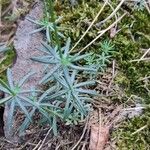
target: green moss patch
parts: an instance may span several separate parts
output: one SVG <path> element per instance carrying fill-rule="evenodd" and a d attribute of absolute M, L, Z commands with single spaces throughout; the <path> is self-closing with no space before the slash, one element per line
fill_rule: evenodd
<path fill-rule="evenodd" d="M 1 58 L 0 69 L 0 78 L 5 80 L 6 78 L 6 69 L 9 67 L 11 67 L 15 59 L 16 55 L 14 51 L 13 52 L 13 48 L 12 47 L 9 51 L 5 52 L 5 53 L 2 59 Z"/>

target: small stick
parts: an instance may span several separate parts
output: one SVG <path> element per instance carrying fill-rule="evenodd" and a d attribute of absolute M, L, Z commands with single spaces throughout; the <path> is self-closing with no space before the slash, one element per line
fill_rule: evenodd
<path fill-rule="evenodd" d="M 79 140 L 78 141 L 71 150 L 75 150 L 76 148 L 79 144 L 83 138 L 86 132 L 86 131 L 88 124 L 88 119 L 83 130 L 83 132 Z"/>
<path fill-rule="evenodd" d="M 41 143 L 40 148 L 39 146 L 38 150 L 42 150 L 41 149 L 45 142 L 49 134 L 52 129 L 53 128 L 50 128 L 47 133 L 45 137 L 42 142 L 43 143 L 40 142 L 37 144 Z M 37 147 L 37 146 L 36 145 L 36 147 Z M 35 149 L 35 148 L 34 147 L 34 149 Z"/>
<path fill-rule="evenodd" d="M 144 58 L 142 59 L 138 59 L 132 60 L 129 62 L 135 62 L 146 61 L 150 60 L 150 58 Z"/>
<path fill-rule="evenodd" d="M 139 132 L 145 129 L 146 127 L 147 129 L 147 125 L 144 126 L 137 130 L 133 133 L 130 135 L 134 135 Z"/>
<path fill-rule="evenodd" d="M 150 51 L 150 48 L 148 49 L 147 50 L 143 55 L 138 62 L 144 58 Z"/>
<path fill-rule="evenodd" d="M 149 14 L 150 14 L 150 9 L 146 1 L 143 2 L 145 2 L 145 6 Z"/>
<path fill-rule="evenodd" d="M 42 140 L 40 140 L 33 150 L 35 150 L 39 147 L 42 142 Z"/>

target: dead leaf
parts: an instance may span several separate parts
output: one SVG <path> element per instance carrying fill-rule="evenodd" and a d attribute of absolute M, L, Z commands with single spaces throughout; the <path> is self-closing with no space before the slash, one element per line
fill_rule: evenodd
<path fill-rule="evenodd" d="M 114 38 L 117 32 L 116 29 L 116 27 L 114 27 L 110 29 L 110 38 Z"/>
<path fill-rule="evenodd" d="M 108 140 L 109 136 L 109 127 L 107 126 L 99 126 L 97 123 L 96 125 L 92 125 L 91 128 L 90 144 L 89 146 L 90 150 L 103 150 Z"/>

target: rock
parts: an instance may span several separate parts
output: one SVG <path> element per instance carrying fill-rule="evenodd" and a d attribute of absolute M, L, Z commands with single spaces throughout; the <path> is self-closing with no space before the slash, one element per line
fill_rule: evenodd
<path fill-rule="evenodd" d="M 39 56 L 41 53 L 36 49 L 39 48 L 41 45 L 41 41 L 43 40 L 43 36 L 41 33 L 31 34 L 33 35 L 29 34 L 29 33 L 36 29 L 36 25 L 30 22 L 25 18 L 25 20 L 20 22 L 20 23 L 16 32 L 16 34 L 14 42 L 14 46 L 17 54 L 17 58 L 16 62 L 12 68 L 12 72 L 15 83 L 30 71 L 33 71 L 37 73 L 30 78 L 30 80 L 23 86 L 26 88 L 34 87 L 38 85 L 38 83 L 42 76 L 43 70 L 43 65 L 39 63 L 35 62 L 33 62 L 30 58 L 34 56 Z M 30 17 L 36 20 L 40 20 L 40 19 L 43 15 L 43 6 L 42 2 L 39 1 L 30 12 L 27 16 L 28 17 Z"/>
<path fill-rule="evenodd" d="M 35 4 L 34 7 L 25 18 L 25 20 L 21 21 L 18 26 L 18 29 L 17 29 L 14 41 L 14 45 L 16 52 L 17 56 L 16 61 L 12 68 L 12 72 L 14 81 L 15 83 L 17 82 L 30 71 L 34 71 L 35 73 L 24 85 L 23 87 L 26 89 L 28 88 L 35 87 L 39 86 L 39 81 L 42 77 L 43 71 L 43 65 L 39 63 L 35 62 L 33 62 L 30 58 L 34 56 L 39 56 L 40 54 L 43 55 L 36 49 L 39 48 L 41 46 L 41 42 L 43 39 L 43 35 L 39 33 L 34 34 L 30 35 L 29 33 L 36 29 L 36 25 L 30 22 L 26 19 L 26 17 L 30 17 L 36 20 L 40 20 L 43 15 L 43 3 L 39 0 L 37 0 L 36 6 Z M 6 126 L 4 126 L 5 136 L 8 140 L 13 142 L 17 142 L 18 139 L 15 137 L 8 131 Z M 9 108 L 6 104 L 5 107 L 4 118 L 7 118 L 9 112 Z M 6 119 L 4 119 L 4 122 L 6 122 Z"/>

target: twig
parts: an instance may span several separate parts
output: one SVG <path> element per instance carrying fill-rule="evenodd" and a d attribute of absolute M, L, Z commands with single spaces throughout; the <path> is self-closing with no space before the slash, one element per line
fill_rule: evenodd
<path fill-rule="evenodd" d="M 91 28 L 97 19 L 98 17 L 101 13 L 105 7 L 107 3 L 108 0 L 106 0 L 104 4 L 94 19 L 88 28 L 77 42 L 70 51 L 71 53 L 74 49 L 80 42 L 88 32 Z"/>
<path fill-rule="evenodd" d="M 113 60 L 112 71 L 112 78 L 109 84 L 107 89 L 106 94 L 108 96 L 109 91 L 111 88 L 111 86 L 113 82 L 116 75 L 115 70 L 115 60 Z"/>
<path fill-rule="evenodd" d="M 99 123 L 98 134 L 98 139 L 100 139 L 100 138 L 102 131 L 102 117 L 101 108 L 98 109 L 99 116 L 99 120 L 98 125 Z M 98 149 L 97 146 L 101 145 L 100 144 L 99 142 L 101 141 L 98 140 L 96 147 L 96 149 Z"/>
<path fill-rule="evenodd" d="M 143 55 L 138 62 L 144 58 L 150 51 L 150 48 L 148 49 L 147 50 Z"/>
<path fill-rule="evenodd" d="M 143 130 L 149 126 L 146 125 L 137 130 L 133 133 L 130 135 L 134 135 L 139 132 Z"/>
<path fill-rule="evenodd" d="M 50 128 L 47 133 L 45 137 L 42 142 L 42 144 L 41 141 L 37 144 L 35 148 L 33 149 L 36 150 L 37 147 L 38 149 L 39 150 L 41 150 L 41 149 L 45 142 L 49 134 L 52 129 L 53 128 Z M 40 145 L 39 149 L 38 147 L 37 146 L 38 145 L 39 146 Z M 40 144 L 41 143 L 41 146 Z"/>
<path fill-rule="evenodd" d="M 123 111 L 129 111 L 138 110 L 142 110 L 146 108 L 147 107 L 141 107 L 143 106 L 140 107 L 128 108 L 123 109 Z"/>
<path fill-rule="evenodd" d="M 135 62 L 146 61 L 150 60 L 150 56 L 149 58 L 137 59 L 129 61 L 131 62 Z"/>
<path fill-rule="evenodd" d="M 13 7 L 12 2 L 2 13 L 2 17 L 4 17 L 5 14 Z"/>
<path fill-rule="evenodd" d="M 87 121 L 83 130 L 83 132 L 79 140 L 78 141 L 71 150 L 75 150 L 75 149 L 79 144 L 83 138 L 86 132 L 86 131 L 88 124 L 88 118 Z"/>
<path fill-rule="evenodd" d="M 42 140 L 40 140 L 36 146 L 35 146 L 33 150 L 35 150 L 39 147 L 42 142 Z"/>
<path fill-rule="evenodd" d="M 149 14 L 150 14 L 150 9 L 146 1 L 143 2 L 145 2 L 145 6 Z"/>
<path fill-rule="evenodd" d="M 150 79 L 150 76 L 149 76 L 142 78 L 137 81 L 141 81 L 145 80 Z"/>

